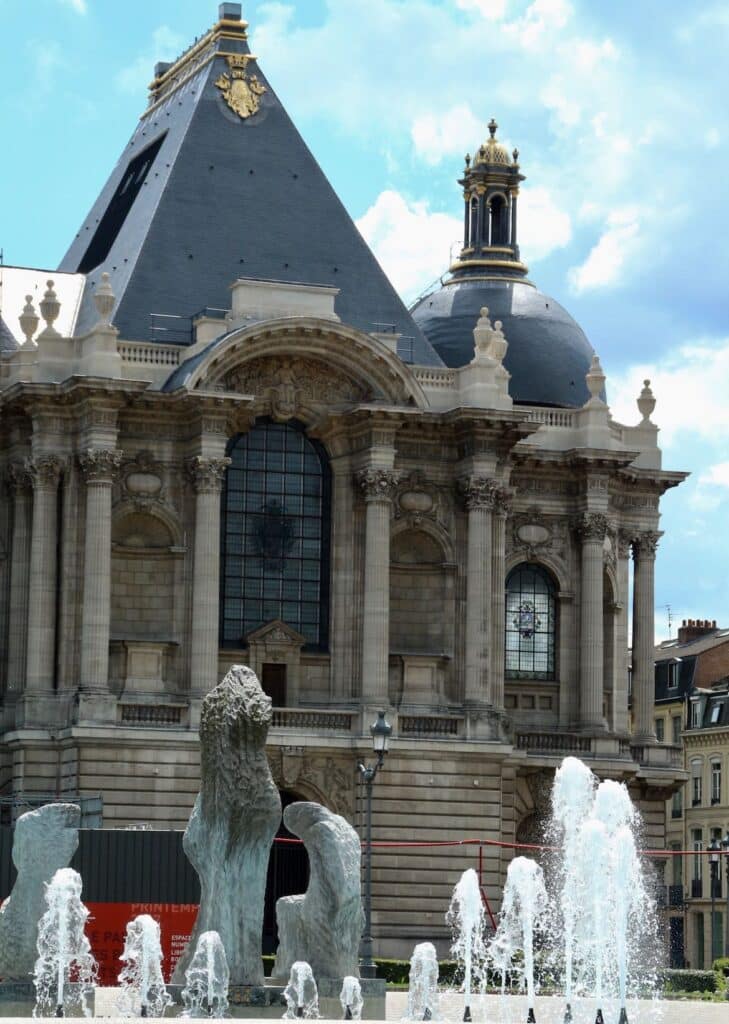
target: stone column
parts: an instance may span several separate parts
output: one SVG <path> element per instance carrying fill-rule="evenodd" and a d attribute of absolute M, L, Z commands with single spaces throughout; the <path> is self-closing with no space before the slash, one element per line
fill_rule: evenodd
<path fill-rule="evenodd" d="M 654 571 L 656 550 L 661 533 L 646 531 L 638 535 L 633 544 L 634 571 L 632 660 L 634 736 L 636 740 L 645 743 L 655 742 L 654 709 L 655 688 L 654 679 Z"/>
<path fill-rule="evenodd" d="M 505 650 L 505 606 L 506 594 L 505 589 L 506 567 L 506 524 L 511 505 L 511 494 L 508 488 L 497 488 L 494 494 L 494 510 L 492 522 L 492 557 L 491 590 L 492 629 L 490 671 L 490 702 L 496 710 L 504 710 Z"/>
<path fill-rule="evenodd" d="M 466 706 L 490 704 L 489 683 L 489 658 L 491 617 L 489 613 L 492 590 L 492 517 L 494 482 L 489 478 L 473 476 L 462 481 L 461 486 L 467 510 L 467 543 L 465 688 L 464 699 Z"/>
<path fill-rule="evenodd" d="M 578 526 L 581 542 L 580 649 L 580 727 L 586 731 L 606 729 L 603 713 L 603 582 L 604 542 L 608 525 L 606 517 L 602 513 L 586 512 Z"/>
<path fill-rule="evenodd" d="M 348 456 L 331 459 L 330 465 L 332 473 L 332 559 L 330 633 L 330 696 L 335 701 L 350 700 L 353 696 L 353 624 L 355 592 L 353 517 L 354 493 L 351 469 Z"/>
<path fill-rule="evenodd" d="M 57 566 L 57 510 L 58 488 L 62 465 L 61 459 L 57 455 L 41 454 L 28 459 L 27 465 L 33 484 L 33 501 L 28 600 L 27 652 L 26 661 L 26 693 L 49 694 L 54 688 Z"/>
<path fill-rule="evenodd" d="M 619 607 L 616 619 L 616 655 L 613 727 L 616 732 L 626 735 L 629 731 L 628 696 L 628 650 L 629 646 L 628 625 L 629 595 L 629 560 L 632 535 L 621 529 L 618 533 L 616 554 L 617 599 Z"/>
<path fill-rule="evenodd" d="M 220 554 L 220 503 L 223 478 L 231 459 L 196 456 L 187 462 L 188 475 L 196 494 L 195 516 L 190 675 L 190 690 L 192 695 L 203 696 L 218 683 Z"/>
<path fill-rule="evenodd" d="M 375 704 L 384 706 L 388 704 L 389 651 L 389 595 L 390 531 L 391 506 L 400 475 L 390 469 L 370 467 L 359 472 L 356 478 L 366 500 L 364 591 L 362 634 L 362 700 L 364 704 Z"/>
<path fill-rule="evenodd" d="M 90 448 L 79 455 L 79 462 L 86 484 L 83 592 L 81 639 L 80 686 L 83 691 L 105 693 L 108 686 L 111 589 L 111 531 L 112 483 L 121 463 L 122 453 L 116 450 Z"/>
<path fill-rule="evenodd" d="M 13 462 L 9 468 L 8 483 L 13 502 L 13 517 L 10 570 L 10 599 L 8 633 L 7 678 L 7 695 L 13 698 L 22 692 L 25 682 L 27 638 L 30 548 L 31 540 L 30 518 L 31 508 L 32 478 L 23 462 Z"/>

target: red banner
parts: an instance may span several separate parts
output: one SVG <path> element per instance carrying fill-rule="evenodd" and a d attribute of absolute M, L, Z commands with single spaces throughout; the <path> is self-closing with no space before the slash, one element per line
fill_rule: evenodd
<path fill-rule="evenodd" d="M 115 987 L 122 965 L 119 959 L 123 951 L 127 923 L 138 915 L 148 914 L 160 923 L 164 979 L 168 981 L 181 954 L 191 934 L 199 907 L 193 904 L 121 903 L 85 903 L 91 913 L 86 929 L 93 954 L 99 965 L 99 985 Z"/>

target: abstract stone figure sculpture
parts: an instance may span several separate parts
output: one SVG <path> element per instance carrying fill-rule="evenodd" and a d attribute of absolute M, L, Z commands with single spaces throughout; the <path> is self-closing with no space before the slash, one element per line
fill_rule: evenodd
<path fill-rule="evenodd" d="M 284 812 L 284 823 L 289 830 L 303 840 L 309 858 L 310 880 L 306 894 L 284 897 L 277 901 L 276 909 L 279 937 L 279 946 L 272 975 L 277 981 L 288 978 L 291 967 L 297 961 L 307 961 L 311 966 L 315 978 L 343 978 L 347 976 L 359 977 L 358 953 L 363 921 L 360 891 L 361 846 L 357 833 L 346 820 L 316 803 L 300 802 L 289 805 Z"/>
<path fill-rule="evenodd" d="M 246 666 L 233 666 L 220 684 L 207 695 L 202 704 L 200 729 L 201 755 L 201 786 L 183 840 L 184 850 L 199 875 L 201 886 L 200 908 L 191 938 L 175 969 L 173 983 L 182 985 L 200 935 L 215 929 L 223 942 L 230 973 L 230 985 L 264 985 L 261 951 L 265 888 L 270 850 L 281 819 L 281 801 L 265 753 L 266 738 L 272 715 L 270 698 L 265 695 L 254 672 Z"/>
<path fill-rule="evenodd" d="M 0 980 L 29 982 L 37 957 L 38 922 L 45 911 L 45 889 L 57 870 L 67 867 L 77 848 L 80 811 L 77 805 L 58 803 L 45 805 L 37 810 L 25 813 L 17 820 L 13 843 L 12 858 L 17 871 L 17 877 L 11 893 L 0 909 Z"/>

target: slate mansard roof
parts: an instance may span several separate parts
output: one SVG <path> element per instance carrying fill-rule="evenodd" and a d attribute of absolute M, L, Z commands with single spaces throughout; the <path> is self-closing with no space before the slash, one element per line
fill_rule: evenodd
<path fill-rule="evenodd" d="M 229 286 L 240 277 L 329 285 L 340 289 L 334 309 L 342 321 L 367 332 L 392 329 L 403 336 L 401 344 L 409 361 L 425 365 L 443 365 L 384 274 L 253 57 L 247 65 L 264 89 L 257 112 L 243 119 L 229 107 L 216 81 L 232 69 L 227 55 L 250 54 L 243 22 L 223 20 L 168 69 L 164 67 L 153 85 L 150 104 L 58 269 L 88 275 L 75 332 L 82 333 L 96 321 L 92 295 L 103 271 L 109 272 L 117 303 L 113 318 L 123 337 L 134 340 L 184 340 L 174 329 L 189 330 L 192 317 L 204 308 L 229 309 Z"/>

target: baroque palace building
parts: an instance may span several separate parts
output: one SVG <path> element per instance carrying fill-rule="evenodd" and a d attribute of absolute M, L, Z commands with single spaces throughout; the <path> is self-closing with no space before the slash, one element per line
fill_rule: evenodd
<path fill-rule="evenodd" d="M 408 312 L 388 282 L 250 52 L 239 5 L 223 3 L 216 24 L 173 63 L 157 65 L 146 111 L 56 272 L 3 267 L 0 330 L 0 724 L 0 791 L 6 799 L 103 798 L 103 826 L 184 827 L 198 786 L 197 726 L 202 698 L 233 663 L 250 663 L 275 701 L 269 758 L 281 789 L 356 818 L 358 759 L 369 753 L 369 725 L 382 707 L 395 725 L 391 751 L 374 787 L 376 840 L 535 839 L 547 813 L 550 778 L 562 755 L 581 755 L 599 775 L 625 779 L 644 813 L 650 845 L 664 845 L 664 803 L 684 776 L 677 747 L 657 742 L 654 727 L 654 574 L 661 495 L 686 475 L 662 469 L 649 385 L 640 394 L 635 426 L 615 422 L 606 403 L 602 369 L 584 334 L 561 306 L 534 287 L 519 256 L 517 217 L 521 165 L 498 141 L 495 126 L 463 170 L 464 246 L 443 284 Z M 477 857 L 471 847 L 376 852 L 374 933 L 380 954 L 404 953 L 416 939 L 446 936 L 443 917 L 454 881 Z M 483 883 L 496 904 L 511 850 L 485 851 Z M 628 625 L 632 599 L 632 726 L 629 712 Z"/>

